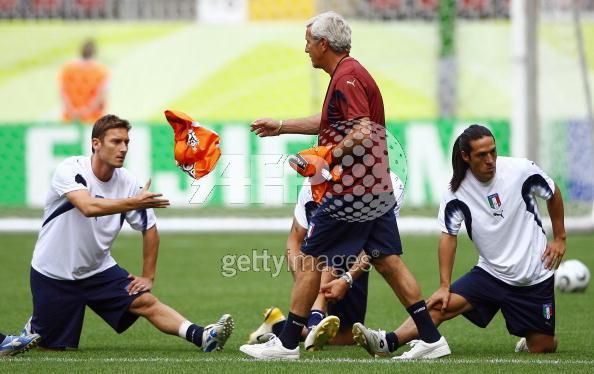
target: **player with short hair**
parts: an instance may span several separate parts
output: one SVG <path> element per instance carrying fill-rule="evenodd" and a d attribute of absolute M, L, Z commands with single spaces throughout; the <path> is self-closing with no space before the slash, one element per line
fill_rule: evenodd
<path fill-rule="evenodd" d="M 355 322 L 364 323 L 367 305 L 369 259 L 362 251 L 357 258 L 340 258 L 340 263 L 335 263 L 335 268 L 330 268 L 322 273 L 320 292 L 313 305 L 303 332 L 304 346 L 306 350 L 320 350 L 325 344 L 338 345 L 350 345 L 355 343 L 352 333 L 352 327 Z M 287 241 L 287 261 L 292 272 L 296 256 L 302 255 L 300 248 L 307 233 L 309 223 L 317 205 L 313 198 L 310 183 L 304 183 L 299 193 L 297 202 L 295 206 L 292 226 Z M 265 342 L 270 338 L 270 333 L 277 335 L 283 330 L 286 319 L 281 310 L 275 306 L 265 309 L 264 316 L 264 321 L 259 328 L 250 334 L 247 344 L 253 344 Z M 392 172 L 391 176 L 397 202 L 394 208 L 394 213 L 397 218 L 404 202 L 404 184 L 398 176 Z"/>
<path fill-rule="evenodd" d="M 498 311 L 502 312 L 509 333 L 521 337 L 515 351 L 554 352 L 557 346 L 555 335 L 554 271 L 559 265 L 565 253 L 565 238 L 563 201 L 558 186 L 533 162 L 522 158 L 498 157 L 495 140 L 490 130 L 481 125 L 471 125 L 457 138 L 452 151 L 453 175 L 449 187 L 441 201 L 438 219 L 442 231 L 439 243 L 440 288 L 426 302 L 436 325 L 462 314 L 478 327 L 486 327 Z M 373 355 L 388 355 L 398 347 L 416 338 L 418 334 L 414 324 L 409 319 L 393 332 L 369 329 L 359 324 L 354 325 L 353 332 L 357 341 Z M 463 221 L 480 257 L 476 266 L 452 284 L 451 278 L 457 244 L 457 237 Z M 553 230 L 553 240 L 548 242 L 537 208 L 535 196 L 546 199 Z M 385 343 L 389 335 L 399 343 L 390 347 Z M 402 355 L 405 359 L 412 356 L 417 348 L 414 344 L 412 349 Z"/>
<path fill-rule="evenodd" d="M 130 123 L 113 115 L 105 115 L 96 122 L 92 131 L 92 157 L 77 156 L 68 158 L 57 167 L 47 196 L 42 225 L 33 255 L 30 282 L 33 299 L 32 331 L 41 335 L 40 347 L 53 350 L 78 347 L 86 305 L 103 319 L 118 333 L 124 332 L 141 316 L 146 318 L 160 331 L 181 337 L 208 351 L 222 348 L 233 329 L 233 319 L 226 313 L 216 323 L 203 327 L 193 324 L 175 310 L 159 301 L 150 291 L 153 287 L 160 238 L 156 225 L 156 218 L 152 208 L 166 208 L 170 203 L 161 194 L 148 191 L 150 180 L 142 188 L 134 176 L 123 167 L 128 148 Z M 143 267 L 142 276 L 133 275 L 118 265 L 109 251 L 120 230 L 125 220 L 134 229 L 143 233 Z"/>
<path fill-rule="evenodd" d="M 252 123 L 252 131 L 261 137 L 292 133 L 297 134 L 318 134 L 318 145 L 329 157 L 330 180 L 326 181 L 328 187 L 311 219 L 307 236 L 300 248 L 305 256 L 300 256 L 295 277 L 287 322 L 279 336 L 263 344 L 241 346 L 240 351 L 259 359 L 299 359 L 299 338 L 320 288 L 320 274 L 318 264 L 334 257 L 357 255 L 363 248 L 372 259 L 373 265 L 382 275 L 417 324 L 426 349 L 418 358 L 435 358 L 450 354 L 448 345 L 431 320 L 417 282 L 401 258 L 402 248 L 393 209 L 395 201 L 389 175 L 384 106 L 379 88 L 367 70 L 350 55 L 351 43 L 351 30 L 345 19 L 335 12 L 325 12 L 307 22 L 305 51 L 310 57 L 313 67 L 321 69 L 331 76 L 321 113 L 306 118 L 278 121 L 269 118 L 259 119 Z"/>

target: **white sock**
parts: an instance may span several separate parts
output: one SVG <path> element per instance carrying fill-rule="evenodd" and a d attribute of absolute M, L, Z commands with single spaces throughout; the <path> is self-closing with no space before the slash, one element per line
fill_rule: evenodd
<path fill-rule="evenodd" d="M 186 339 L 186 334 L 188 329 L 192 324 L 192 322 L 191 322 L 187 320 L 183 321 L 179 328 L 178 333 L 179 337 Z"/>

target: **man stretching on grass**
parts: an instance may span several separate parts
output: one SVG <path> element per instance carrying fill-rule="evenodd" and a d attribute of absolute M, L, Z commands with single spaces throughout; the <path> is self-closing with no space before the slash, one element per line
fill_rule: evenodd
<path fill-rule="evenodd" d="M 453 177 L 440 205 L 439 222 L 442 232 L 439 244 L 440 287 L 430 298 L 427 303 L 432 318 L 436 325 L 462 314 L 478 327 L 486 327 L 498 311 L 502 311 L 509 333 L 521 337 L 515 350 L 539 353 L 555 352 L 557 345 L 555 332 L 554 270 L 559 266 L 565 252 L 564 208 L 561 193 L 552 180 L 535 163 L 525 159 L 497 156 L 495 140 L 491 132 L 485 126 L 471 125 L 459 136 L 454 145 L 452 153 Z M 356 341 L 374 356 L 386 356 L 419 335 L 410 318 L 393 332 L 369 329 L 361 324 L 354 324 L 353 333 Z M 476 266 L 452 284 L 451 277 L 457 243 L 457 237 L 463 221 L 469 235 L 479 253 L 479 260 Z M 552 226 L 553 240 L 548 243 L 537 208 L 535 196 L 546 199 Z M 412 349 L 399 357 L 411 358 L 418 349 L 416 344 Z M 397 344 L 385 344 L 393 340 Z"/>
<path fill-rule="evenodd" d="M 160 331 L 186 339 L 207 352 L 222 348 L 233 329 L 233 319 L 226 313 L 216 323 L 203 327 L 193 324 L 172 308 L 162 303 L 150 292 L 155 278 L 159 238 L 153 208 L 166 208 L 170 201 L 160 198 L 161 194 L 149 192 L 150 180 L 142 189 L 132 174 L 122 167 L 128 150 L 130 124 L 114 115 L 106 115 L 96 122 L 92 131 L 92 157 L 70 157 L 59 165 L 53 177 L 44 212 L 43 222 L 33 255 L 30 281 L 33 300 L 33 313 L 30 330 L 42 336 L 39 347 L 52 350 L 78 347 L 86 305 L 108 323 L 116 332 L 121 333 L 131 326 L 139 316 L 145 317 Z M 143 276 L 136 276 L 119 267 L 110 253 L 111 247 L 125 220 L 135 229 L 143 233 Z"/>

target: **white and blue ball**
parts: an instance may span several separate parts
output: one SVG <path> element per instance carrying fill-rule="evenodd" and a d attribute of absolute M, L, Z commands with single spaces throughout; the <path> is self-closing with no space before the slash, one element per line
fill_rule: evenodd
<path fill-rule="evenodd" d="M 590 279 L 590 272 L 587 266 L 579 260 L 572 259 L 570 260 L 563 261 L 555 273 L 555 287 L 562 292 L 584 292 L 588 286 Z"/>

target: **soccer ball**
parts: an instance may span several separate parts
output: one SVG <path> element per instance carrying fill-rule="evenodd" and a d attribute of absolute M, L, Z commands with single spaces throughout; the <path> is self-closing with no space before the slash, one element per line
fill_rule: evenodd
<path fill-rule="evenodd" d="M 562 262 L 555 274 L 555 287 L 562 292 L 584 292 L 588 285 L 590 278 L 590 273 L 588 268 L 581 261 L 575 260 L 567 260 Z"/>

